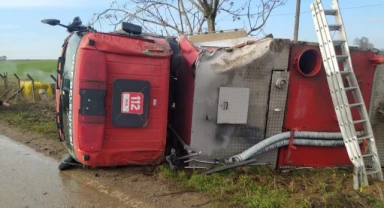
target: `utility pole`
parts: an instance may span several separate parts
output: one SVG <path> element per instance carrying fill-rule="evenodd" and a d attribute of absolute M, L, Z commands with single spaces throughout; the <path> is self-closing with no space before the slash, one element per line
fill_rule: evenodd
<path fill-rule="evenodd" d="M 301 0 L 296 0 L 296 12 L 295 19 L 294 34 L 294 42 L 297 42 L 298 40 L 299 24 L 300 14 Z"/>

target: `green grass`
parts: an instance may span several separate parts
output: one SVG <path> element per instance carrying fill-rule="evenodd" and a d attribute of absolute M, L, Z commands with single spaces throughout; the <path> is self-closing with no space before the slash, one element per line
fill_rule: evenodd
<path fill-rule="evenodd" d="M 384 207 L 384 203 L 380 198 L 378 191 L 384 188 L 383 183 L 372 185 L 360 192 L 352 190 L 352 172 L 348 170 L 331 169 L 294 170 L 287 173 L 278 173 L 271 169 L 266 167 L 244 167 L 222 173 L 210 175 L 202 175 L 196 172 L 175 171 L 171 170 L 166 166 L 161 166 L 161 173 L 166 179 L 186 188 L 206 194 L 214 199 L 216 207 L 259 207 L 257 208 L 294 207 L 302 208 L 312 207 Z"/>
<path fill-rule="evenodd" d="M 38 81 L 48 82 L 52 82 L 53 81 L 50 77 L 51 74 L 55 76 L 56 72 L 57 64 L 57 60 L 18 60 L 14 61 L 12 60 L 9 60 L 5 61 L 0 61 L 0 72 L 4 72 L 8 73 L 8 77 L 13 78 L 14 78 L 14 73 L 15 73 L 22 79 L 27 79 L 27 74 L 29 74 L 33 78 Z"/>
<path fill-rule="evenodd" d="M 0 115 L 1 121 L 6 123 L 10 126 L 16 127 L 24 131 L 31 131 L 39 133 L 43 135 L 47 138 L 57 138 L 57 132 L 55 120 L 55 105 L 53 101 L 51 102 L 38 102 L 34 103 L 30 102 L 16 103 L 11 103 L 11 106 L 7 108 L 0 108 Z"/>

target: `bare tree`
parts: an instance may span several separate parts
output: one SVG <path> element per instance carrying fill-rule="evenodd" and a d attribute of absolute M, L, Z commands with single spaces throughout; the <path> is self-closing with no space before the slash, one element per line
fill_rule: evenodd
<path fill-rule="evenodd" d="M 168 35 L 173 34 L 187 34 L 200 33 L 204 31 L 212 32 L 216 30 L 217 23 L 226 20 L 239 21 L 247 19 L 247 26 L 245 26 L 249 35 L 262 29 L 265 25 L 272 11 L 276 8 L 285 4 L 287 0 L 248 0 L 244 1 L 224 0 L 122 0 L 112 2 L 109 8 L 100 13 L 96 13 L 90 23 L 92 25 L 101 20 L 108 20 L 110 25 L 117 26 L 124 21 L 133 22 L 142 26 L 145 31 L 155 33 L 159 32 L 164 32 Z"/>
<path fill-rule="evenodd" d="M 360 38 L 355 38 L 354 41 L 354 45 L 364 50 L 373 49 L 374 47 L 375 46 L 371 43 L 370 43 L 368 38 L 367 37 L 364 37 Z"/>

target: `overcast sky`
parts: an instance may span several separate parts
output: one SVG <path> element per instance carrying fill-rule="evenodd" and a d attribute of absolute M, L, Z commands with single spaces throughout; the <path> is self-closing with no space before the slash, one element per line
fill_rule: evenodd
<path fill-rule="evenodd" d="M 56 59 L 59 55 L 63 41 L 67 34 L 64 28 L 48 26 L 41 23 L 41 20 L 47 18 L 54 18 L 59 19 L 64 23 L 68 23 L 76 16 L 80 16 L 85 24 L 91 19 L 94 13 L 102 11 L 110 5 L 111 0 L 0 0 L 0 55 L 6 55 L 10 59 Z M 357 0 L 339 0 L 341 6 L 348 37 L 351 43 L 355 37 L 367 36 L 376 48 L 384 48 L 384 40 L 382 32 L 384 23 L 384 0 L 371 0 L 367 1 Z M 275 10 L 272 14 L 264 30 L 266 34 L 271 33 L 277 38 L 287 38 L 292 39 L 293 33 L 295 5 L 296 0 L 289 0 L 286 5 Z M 302 0 L 299 39 L 306 41 L 317 41 L 315 33 L 309 6 L 313 0 Z M 243 23 L 239 22 L 233 23 L 230 17 L 221 20 L 218 24 L 218 29 L 226 29 L 241 28 Z M 324 7 L 330 7 L 331 0 L 323 0 Z M 109 30 L 109 27 L 103 26 L 102 30 Z M 236 0 L 236 2 L 244 0 Z"/>

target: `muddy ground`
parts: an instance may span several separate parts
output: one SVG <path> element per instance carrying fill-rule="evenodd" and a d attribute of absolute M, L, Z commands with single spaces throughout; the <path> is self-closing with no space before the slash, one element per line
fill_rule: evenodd
<path fill-rule="evenodd" d="M 159 169 L 150 169 L 142 167 L 127 167 L 125 168 L 78 169 L 80 168 L 68 170 L 66 174 L 82 175 L 85 182 L 91 180 L 94 188 L 101 189 L 109 189 L 111 194 L 123 198 L 133 198 L 137 201 L 143 202 L 146 207 L 165 207 L 169 208 L 196 207 L 212 207 L 211 200 L 203 195 L 180 187 L 164 179 L 159 173 Z M 16 141 L 26 145 L 50 157 L 54 158 L 58 163 L 62 156 L 66 153 L 64 146 L 59 142 L 55 132 L 49 132 L 42 130 L 43 133 L 37 133 L 28 128 L 34 128 L 30 123 L 17 117 L 21 117 L 30 119 L 36 117 L 36 122 L 48 122 L 41 118 L 54 116 L 51 107 L 48 111 L 46 103 L 42 105 L 36 104 L 28 104 L 28 106 L 14 106 L 10 110 L 0 109 L 0 133 Z M 19 115 L 20 112 L 24 112 L 28 115 Z M 31 105 L 34 105 L 34 111 L 31 111 Z M 28 111 L 21 111 L 21 109 L 28 109 Z M 16 114 L 12 116 L 11 112 Z M 94 181 L 98 181 L 96 185 Z"/>
<path fill-rule="evenodd" d="M 48 139 L 43 135 L 29 130 L 16 128 L 10 126 L 4 122 L 0 121 L 0 132 L 16 141 L 26 145 L 38 151 L 59 161 L 63 155 L 67 152 L 63 145 L 55 139 Z M 0 118 L 1 120 L 1 113 Z"/>

